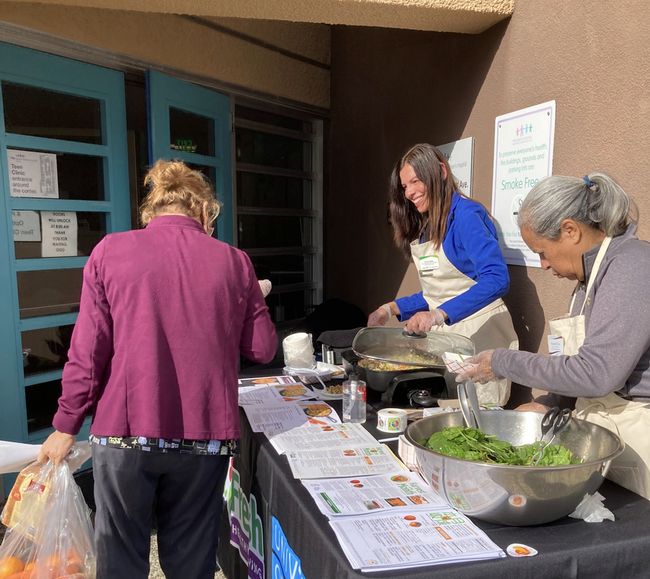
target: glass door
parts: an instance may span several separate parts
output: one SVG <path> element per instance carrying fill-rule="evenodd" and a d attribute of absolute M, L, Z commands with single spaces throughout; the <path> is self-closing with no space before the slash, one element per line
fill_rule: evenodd
<path fill-rule="evenodd" d="M 229 97 L 208 89 L 152 71 L 147 71 L 147 82 L 149 135 L 149 159 L 151 166 L 159 159 L 180 160 L 207 176 L 216 190 L 218 200 L 223 204 L 216 223 L 214 236 L 228 243 L 233 244 L 233 217 L 231 155 L 231 132 L 232 128 Z"/>
<path fill-rule="evenodd" d="M 51 423 L 61 391 L 61 376 L 79 306 L 83 268 L 92 249 L 107 233 L 130 229 L 130 219 L 123 73 L 0 43 L 0 223 L 4 224 L 0 244 L 0 363 L 3 377 L 0 383 L 0 439 L 35 442 L 43 441 L 51 430 Z"/>
<path fill-rule="evenodd" d="M 235 107 L 235 156 L 238 246 L 250 256 L 259 278 L 269 278 L 274 286 L 266 301 L 281 340 L 294 330 L 296 326 L 322 298 L 322 122 L 296 113 L 291 117 L 288 111 L 268 110 L 255 107 L 253 103 L 240 103 L 239 98 Z"/>

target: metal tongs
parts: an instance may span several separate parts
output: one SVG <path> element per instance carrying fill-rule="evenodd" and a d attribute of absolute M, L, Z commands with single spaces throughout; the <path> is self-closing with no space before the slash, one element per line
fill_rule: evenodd
<path fill-rule="evenodd" d="M 543 417 L 541 423 L 541 429 L 542 435 L 540 439 L 540 448 L 531 458 L 531 464 L 537 467 L 543 456 L 545 448 L 550 445 L 557 435 L 559 435 L 568 425 L 571 420 L 572 411 L 567 408 L 561 409 L 558 407 L 553 407 Z M 545 443 L 544 439 L 549 432 L 552 433 L 550 437 Z"/>
<path fill-rule="evenodd" d="M 478 399 L 475 385 L 471 380 L 467 380 L 466 382 L 458 384 L 457 391 L 462 414 L 466 424 L 469 427 L 482 430 L 482 423 L 480 417 L 480 413 Z M 468 400 L 471 405 L 471 412 L 468 404 Z"/>

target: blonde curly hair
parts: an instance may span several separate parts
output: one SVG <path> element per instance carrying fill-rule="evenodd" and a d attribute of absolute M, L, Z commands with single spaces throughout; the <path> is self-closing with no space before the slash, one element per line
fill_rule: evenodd
<path fill-rule="evenodd" d="M 145 186 L 150 186 L 151 190 L 143 202 L 140 209 L 140 217 L 142 225 L 146 226 L 150 221 L 159 216 L 173 214 L 182 214 L 198 220 L 203 224 L 203 211 L 205 206 L 208 219 L 206 227 L 214 222 L 219 213 L 221 205 L 217 200 L 209 180 L 201 173 L 191 169 L 184 163 L 180 161 L 166 161 L 161 159 L 157 161 L 147 174 L 144 181 Z"/>

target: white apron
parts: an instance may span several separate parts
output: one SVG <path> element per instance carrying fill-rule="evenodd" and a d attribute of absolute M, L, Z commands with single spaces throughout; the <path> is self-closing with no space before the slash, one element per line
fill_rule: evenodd
<path fill-rule="evenodd" d="M 576 417 L 604 427 L 617 434 L 625 441 L 626 446 L 624 452 L 613 461 L 606 477 L 624 487 L 629 489 L 646 498 L 650 498 L 650 412 L 649 403 L 628 401 L 613 392 L 603 397 L 593 398 L 579 397 L 576 402 Z M 603 242 L 596 258 L 585 293 L 585 299 L 579 315 L 573 317 L 569 314 L 549 321 L 551 333 L 563 339 L 563 350 L 556 353 L 570 356 L 577 354 L 585 339 L 585 317 L 583 313 L 590 291 L 611 240 L 608 236 Z M 575 294 L 569 310 L 573 310 Z"/>
<path fill-rule="evenodd" d="M 435 247 L 433 242 L 419 243 L 415 240 L 411 245 L 411 254 L 419 274 L 424 297 L 428 303 L 431 310 L 435 309 L 445 302 L 463 293 L 477 283 L 458 270 L 447 258 L 442 247 Z M 452 325 L 447 325 L 431 328 L 438 331 L 457 333 L 473 340 L 477 353 L 490 349 L 499 348 L 518 349 L 519 343 L 509 312 L 503 301 L 499 298 L 472 315 Z M 504 379 L 483 384 L 475 384 L 480 404 L 494 404 L 504 406 L 510 397 L 510 381 Z"/>

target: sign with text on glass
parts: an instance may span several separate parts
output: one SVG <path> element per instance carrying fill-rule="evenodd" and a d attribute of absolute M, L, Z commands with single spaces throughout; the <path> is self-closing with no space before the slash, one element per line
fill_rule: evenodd
<path fill-rule="evenodd" d="M 12 210 L 12 216 L 13 232 L 14 241 L 23 242 L 40 242 L 41 238 L 40 217 L 37 211 Z"/>
<path fill-rule="evenodd" d="M 59 198 L 57 166 L 56 154 L 7 149 L 10 192 L 11 197 L 48 199 L 53 198 Z"/>
<path fill-rule="evenodd" d="M 41 211 L 42 229 L 42 257 L 54 257 L 77 256 L 77 235 L 78 231 L 77 216 L 75 212 L 48 211 Z"/>
<path fill-rule="evenodd" d="M 554 135 L 556 108 L 555 100 L 497 117 L 495 123 L 494 176 L 492 198 L 492 214 L 495 218 L 501 248 L 507 264 L 541 267 L 539 256 L 531 251 L 526 245 L 521 236 L 517 220 L 520 206 L 529 192 L 539 181 L 552 174 Z"/>
<path fill-rule="evenodd" d="M 473 156 L 474 158 L 474 137 L 470 137 L 442 145 L 436 147 L 446 156 L 457 183 L 462 193 L 472 198 Z"/>
<path fill-rule="evenodd" d="M 175 150 L 193 153 L 197 152 L 197 145 L 193 143 L 192 139 L 177 139 L 175 143 L 170 143 L 170 148 Z"/>

